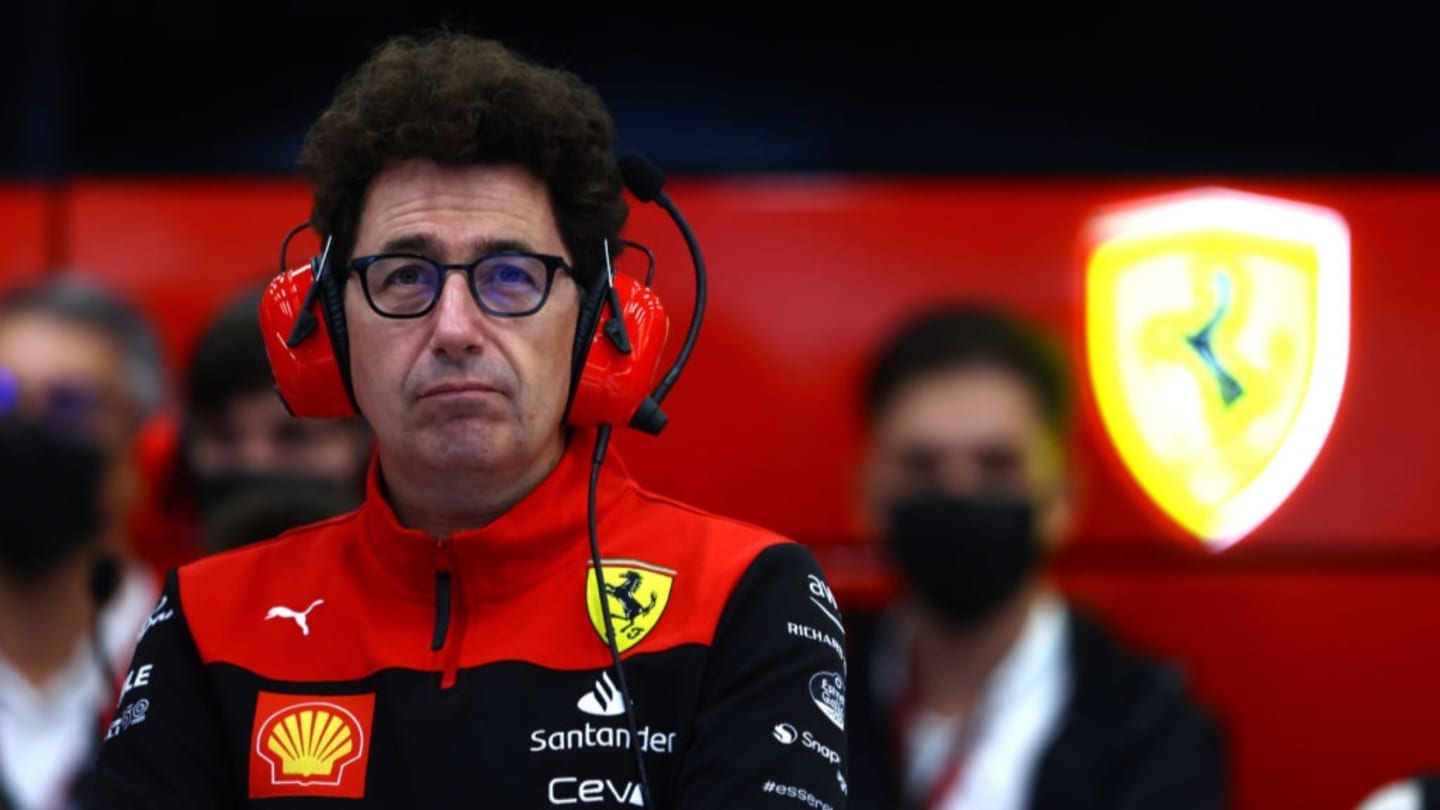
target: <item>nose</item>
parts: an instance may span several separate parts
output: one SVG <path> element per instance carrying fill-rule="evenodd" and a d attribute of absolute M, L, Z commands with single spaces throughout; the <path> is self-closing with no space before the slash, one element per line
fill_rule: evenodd
<path fill-rule="evenodd" d="M 479 352 L 484 346 L 484 314 L 479 308 L 468 288 L 464 273 L 451 271 L 447 274 L 433 312 L 434 324 L 432 339 L 432 347 L 436 353 L 457 358 L 466 354 Z"/>
<path fill-rule="evenodd" d="M 278 454 L 276 444 L 269 435 L 261 431 L 249 431 L 239 439 L 235 448 L 236 459 L 240 468 L 249 471 L 260 473 L 275 472 L 279 464 Z"/>
<path fill-rule="evenodd" d="M 936 485 L 938 489 L 951 495 L 962 496 L 972 495 L 982 488 L 983 477 L 975 462 L 961 454 L 951 454 L 943 460 L 936 473 Z"/>

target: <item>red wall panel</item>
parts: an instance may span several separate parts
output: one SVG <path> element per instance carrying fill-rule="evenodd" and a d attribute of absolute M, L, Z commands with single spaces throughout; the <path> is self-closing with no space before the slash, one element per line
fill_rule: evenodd
<path fill-rule="evenodd" d="M 90 179 L 73 182 L 67 197 L 68 262 L 86 273 L 101 277 L 139 305 L 153 318 L 164 340 L 167 360 L 179 374 L 206 319 L 239 290 L 275 274 L 281 241 L 287 230 L 309 216 L 309 198 L 303 186 L 291 180 L 253 180 L 216 183 L 142 178 L 138 179 Z M 314 241 L 297 239 L 295 255 L 313 249 Z"/>
<path fill-rule="evenodd" d="M 33 279 L 43 274 L 48 263 L 47 250 L 53 235 L 49 192 L 41 184 L 0 184 L 0 290 Z"/>

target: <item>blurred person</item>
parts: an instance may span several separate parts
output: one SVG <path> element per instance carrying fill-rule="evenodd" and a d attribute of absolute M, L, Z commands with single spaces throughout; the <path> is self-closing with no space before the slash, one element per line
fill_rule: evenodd
<path fill-rule="evenodd" d="M 142 486 L 133 466 L 132 445 L 143 421 L 159 407 L 165 395 L 160 357 L 154 334 L 139 315 L 97 286 L 69 279 L 9 291 L 0 301 L 0 510 L 7 518 L 0 535 L 0 806 L 22 810 L 72 807 L 85 790 L 98 744 L 116 704 L 119 675 L 160 592 L 157 575 L 132 558 L 124 521 Z"/>
<path fill-rule="evenodd" d="M 1355 810 L 1440 810 L 1440 771 L 1425 771 L 1408 778 L 1386 784 L 1363 799 Z"/>
<path fill-rule="evenodd" d="M 626 308 L 645 299 L 637 281 L 609 271 L 628 212 L 611 115 L 596 90 L 568 71 L 542 66 L 496 42 L 449 31 L 390 39 L 347 79 L 306 137 L 300 161 L 315 189 L 311 223 L 325 246 L 313 266 L 277 276 L 262 314 L 272 368 L 292 413 L 364 416 L 376 439 L 364 504 L 355 512 L 187 565 L 166 575 L 165 593 L 175 614 L 146 633 L 133 658 L 152 673 L 120 706 L 125 718 L 144 700 L 147 714 L 104 742 L 93 803 L 104 808 L 317 805 L 342 798 L 355 807 L 528 807 L 597 804 L 659 808 L 844 808 L 845 665 L 835 601 L 809 549 L 775 533 L 674 502 L 644 489 L 606 449 L 614 423 L 661 426 L 643 399 L 659 362 L 659 316 Z M 632 189 L 668 206 L 658 178 L 631 173 Z M 628 363 L 654 346 L 653 368 Z M 771 733 L 781 721 L 796 731 L 787 741 Z"/>
<path fill-rule="evenodd" d="M 263 485 L 241 491 L 219 503 L 207 515 L 200 544 L 209 555 L 276 537 L 292 529 L 318 522 L 354 509 L 355 505 L 350 494 L 325 482 L 299 481 L 283 487 Z"/>
<path fill-rule="evenodd" d="M 1070 393 L 1062 356 L 1039 332 L 1000 311 L 957 304 L 918 314 L 893 334 L 873 359 L 863 404 L 870 434 L 863 467 L 862 511 L 870 532 L 879 536 L 904 585 L 902 596 L 878 617 L 849 613 L 853 691 L 851 713 L 851 807 L 950 810 L 1217 808 L 1226 806 L 1227 770 L 1221 734 L 1208 715 L 1191 702 L 1179 671 L 1136 657 L 1042 580 L 1045 561 L 1068 533 L 1072 506 L 1065 443 Z"/>
<path fill-rule="evenodd" d="M 208 541 L 216 537 L 215 521 L 226 521 L 227 506 L 232 500 L 261 501 L 270 496 L 284 500 L 298 493 L 311 504 L 327 504 L 332 511 L 325 515 L 312 508 L 291 511 L 318 520 L 355 509 L 363 498 L 364 476 L 370 453 L 370 436 L 363 420 L 356 418 L 340 420 L 292 418 L 278 395 L 262 337 L 259 311 L 263 287 L 243 292 L 220 311 L 203 332 L 191 357 L 184 392 L 184 417 L 172 500 L 184 500 L 197 512 L 202 551 L 209 554 L 217 549 Z M 275 535 L 291 526 L 276 526 Z"/>

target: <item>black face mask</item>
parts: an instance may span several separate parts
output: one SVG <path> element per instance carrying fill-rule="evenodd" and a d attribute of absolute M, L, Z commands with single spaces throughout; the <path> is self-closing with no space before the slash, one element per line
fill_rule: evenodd
<path fill-rule="evenodd" d="M 1042 556 L 1035 530 L 1035 508 L 1028 500 L 932 495 L 909 499 L 892 507 L 886 546 L 916 595 L 943 617 L 958 626 L 970 625 L 987 617 L 1016 592 L 1038 565 Z"/>
<path fill-rule="evenodd" d="M 197 506 L 203 526 L 204 543 L 208 552 L 220 551 L 275 536 L 288 529 L 348 512 L 359 506 L 362 497 L 358 487 L 350 487 L 326 478 L 291 474 L 245 472 L 194 477 Z"/>
<path fill-rule="evenodd" d="M 196 508 L 202 518 L 214 513 L 236 498 L 258 489 L 269 488 L 275 476 L 246 471 L 209 474 L 193 474 L 191 478 Z"/>
<path fill-rule="evenodd" d="M 4 515 L 4 526 L 0 528 L 0 566 L 13 576 L 32 580 L 47 574 L 97 535 L 101 525 L 99 489 L 103 467 L 103 453 L 91 443 L 63 438 L 40 425 L 9 419 L 0 422 L 0 515 Z"/>
<path fill-rule="evenodd" d="M 313 494 L 334 497 L 349 493 L 348 489 L 327 478 L 294 474 L 245 471 L 238 471 L 207 475 L 193 475 L 193 482 L 197 508 L 202 519 L 214 514 L 238 498 L 248 498 L 258 493 L 282 493 L 289 492 L 305 495 Z"/>

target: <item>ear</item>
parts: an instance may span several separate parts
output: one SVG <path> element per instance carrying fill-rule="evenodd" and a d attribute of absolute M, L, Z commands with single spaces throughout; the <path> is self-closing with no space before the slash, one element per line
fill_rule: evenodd
<path fill-rule="evenodd" d="M 1037 528 L 1043 548 L 1049 555 L 1057 552 L 1071 534 L 1075 520 L 1075 509 L 1076 499 L 1074 478 L 1067 471 L 1061 473 L 1040 506 L 1040 512 L 1037 516 Z"/>
<path fill-rule="evenodd" d="M 102 516 L 103 539 L 110 550 L 122 554 L 133 553 L 133 549 L 129 547 L 128 524 L 149 493 L 138 462 L 128 447 L 126 452 L 117 454 L 110 459 L 102 472 L 96 496 L 99 500 L 98 506 Z"/>
<path fill-rule="evenodd" d="M 852 508 L 851 520 L 859 537 L 864 540 L 879 541 L 885 530 L 885 522 L 880 503 L 880 485 L 875 445 L 873 441 L 866 439 L 858 449 L 856 463 L 851 466 L 854 471 L 851 481 L 852 495 L 850 501 Z"/>

